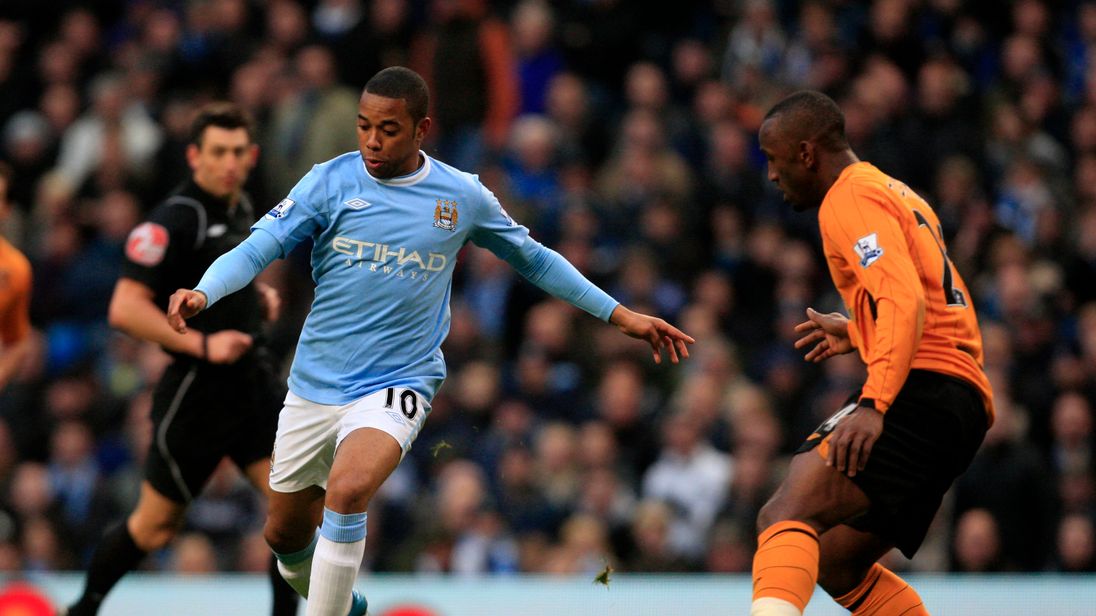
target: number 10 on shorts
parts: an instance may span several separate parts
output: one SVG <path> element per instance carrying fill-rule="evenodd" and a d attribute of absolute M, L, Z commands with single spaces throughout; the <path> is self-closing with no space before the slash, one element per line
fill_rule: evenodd
<path fill-rule="evenodd" d="M 400 392 L 399 397 L 399 406 L 402 413 L 408 420 L 414 420 L 418 410 L 418 399 L 416 394 L 411 390 L 405 389 Z M 386 393 L 386 397 L 385 408 L 393 408 L 395 396 L 395 388 L 387 388 Z"/>

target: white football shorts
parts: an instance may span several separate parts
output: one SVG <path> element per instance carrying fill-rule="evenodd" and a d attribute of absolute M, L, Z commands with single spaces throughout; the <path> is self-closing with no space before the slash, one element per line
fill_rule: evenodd
<path fill-rule="evenodd" d="M 411 389 L 395 387 L 381 390 L 344 405 L 327 405 L 311 402 L 289 392 L 279 417 L 273 453 L 271 457 L 270 486 L 272 490 L 284 493 L 297 492 L 315 484 L 325 489 L 337 447 L 353 431 L 360 428 L 375 428 L 392 436 L 401 447 L 401 457 L 407 453 L 422 427 L 431 409 L 429 402 Z"/>

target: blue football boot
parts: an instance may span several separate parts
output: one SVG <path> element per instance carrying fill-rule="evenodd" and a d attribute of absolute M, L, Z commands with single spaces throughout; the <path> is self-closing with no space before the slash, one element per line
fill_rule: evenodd
<path fill-rule="evenodd" d="M 364 595 L 356 590 L 352 590 L 352 601 L 348 616 L 367 616 L 368 603 Z"/>

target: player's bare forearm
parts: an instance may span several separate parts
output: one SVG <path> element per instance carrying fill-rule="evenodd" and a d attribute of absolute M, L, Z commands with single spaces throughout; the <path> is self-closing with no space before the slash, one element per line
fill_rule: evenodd
<path fill-rule="evenodd" d="M 182 335 L 169 325 L 164 312 L 153 302 L 154 292 L 142 283 L 122 277 L 116 284 L 109 308 L 108 317 L 111 326 L 137 338 L 157 343 L 169 351 L 188 354 L 195 357 L 200 357 L 204 355 L 202 332 L 192 332 Z"/>
<path fill-rule="evenodd" d="M 169 313 L 173 311 L 183 325 L 181 330 L 169 323 L 168 316 L 153 303 L 151 290 L 143 284 L 122 279 L 116 289 L 111 304 L 109 317 L 111 325 L 135 337 L 157 343 L 168 351 L 186 354 L 216 364 L 228 364 L 236 362 L 250 349 L 254 342 L 250 334 L 232 329 L 220 330 L 212 333 L 187 330 L 180 314 L 189 318 L 205 307 L 205 297 L 199 292 L 181 290 L 172 296 Z M 195 296 L 193 304 L 180 299 L 190 293 Z M 180 313 L 180 306 L 186 307 Z"/>
<path fill-rule="evenodd" d="M 662 319 L 630 310 L 622 304 L 618 304 L 608 320 L 625 334 L 631 337 L 646 341 L 651 345 L 653 358 L 656 363 L 661 363 L 661 352 L 664 347 L 669 354 L 671 361 L 676 364 L 682 359 L 689 357 L 687 345 L 696 342 L 693 338 Z"/>

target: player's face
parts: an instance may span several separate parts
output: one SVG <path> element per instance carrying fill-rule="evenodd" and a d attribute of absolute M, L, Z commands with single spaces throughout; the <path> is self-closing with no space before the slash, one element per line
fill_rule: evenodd
<path fill-rule="evenodd" d="M 782 193 L 786 202 L 790 203 L 796 211 L 802 211 L 819 205 L 812 197 L 810 187 L 813 180 L 813 175 L 801 156 L 800 143 L 783 133 L 779 125 L 779 115 L 767 120 L 762 124 L 759 135 L 760 147 L 767 160 L 767 176 L 770 181 L 774 182 Z"/>
<path fill-rule="evenodd" d="M 188 161 L 192 169 L 195 182 L 204 190 L 217 197 L 231 199 L 239 194 L 257 160 L 258 149 L 250 140 L 246 129 L 242 128 L 229 129 L 216 126 L 207 126 L 203 132 L 200 145 L 194 144 L 188 146 L 187 155 Z"/>
<path fill-rule="evenodd" d="M 357 129 L 359 148 L 367 170 L 372 176 L 383 179 L 396 177 L 413 173 L 419 166 L 419 150 L 430 124 L 430 118 L 424 118 L 415 124 L 404 99 L 393 99 L 366 92 L 360 99 Z"/>

